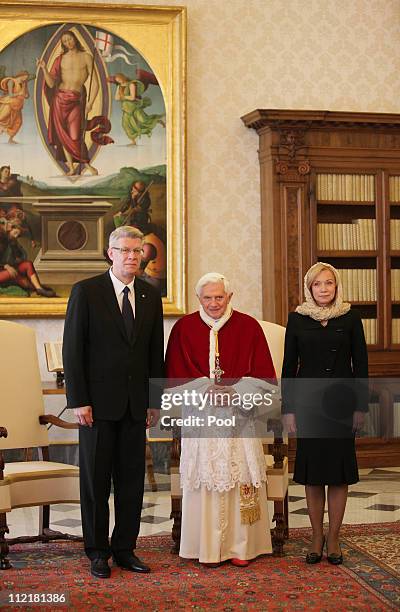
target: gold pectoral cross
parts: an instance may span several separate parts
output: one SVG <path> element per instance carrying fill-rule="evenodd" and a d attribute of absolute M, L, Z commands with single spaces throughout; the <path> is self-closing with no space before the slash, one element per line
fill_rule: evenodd
<path fill-rule="evenodd" d="M 218 331 L 214 331 L 215 341 L 215 368 L 212 372 L 214 375 L 215 380 L 216 384 L 221 382 L 221 377 L 225 372 L 221 369 L 220 365 L 219 356 L 218 335 Z"/>
<path fill-rule="evenodd" d="M 219 363 L 218 364 L 216 359 L 216 366 L 213 372 L 215 378 L 215 382 L 218 383 L 222 382 L 221 381 L 221 377 L 225 372 L 220 368 Z"/>

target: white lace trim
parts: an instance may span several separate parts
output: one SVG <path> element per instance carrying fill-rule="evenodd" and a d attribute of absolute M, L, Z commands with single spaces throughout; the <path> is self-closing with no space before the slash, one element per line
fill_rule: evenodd
<path fill-rule="evenodd" d="M 209 490 L 221 492 L 232 489 L 239 483 L 250 483 L 259 488 L 266 479 L 266 464 L 261 441 L 257 439 L 245 438 L 182 438 L 182 444 L 180 466 L 181 486 L 190 490 L 196 489 L 203 485 Z"/>
<path fill-rule="evenodd" d="M 217 436 L 216 431 L 211 429 L 198 428 L 198 436 L 204 435 L 206 437 L 189 437 L 196 434 L 191 426 L 185 433 L 185 428 L 182 429 L 182 439 L 180 464 L 181 486 L 193 491 L 202 485 L 206 486 L 208 490 L 221 492 L 230 490 L 239 483 L 247 483 L 259 487 L 266 481 L 266 464 L 261 440 L 252 436 L 252 425 L 250 419 L 247 428 L 248 438 L 236 438 L 221 434 Z M 269 417 L 279 413 L 279 394 L 276 386 L 260 379 L 250 378 L 242 378 L 235 386 L 235 390 L 240 393 L 249 392 L 264 392 L 269 391 L 276 396 L 269 410 Z M 210 385 L 211 381 L 205 377 L 200 379 L 193 380 L 190 384 L 174 388 L 174 391 L 188 389 L 194 389 L 198 392 L 205 392 Z M 211 411 L 218 417 L 228 416 L 225 408 L 212 408 L 207 405 L 203 412 L 194 409 L 194 414 L 205 416 L 207 409 Z M 247 412 L 252 413 L 250 408 Z M 224 429 L 225 434 L 229 433 Z"/>

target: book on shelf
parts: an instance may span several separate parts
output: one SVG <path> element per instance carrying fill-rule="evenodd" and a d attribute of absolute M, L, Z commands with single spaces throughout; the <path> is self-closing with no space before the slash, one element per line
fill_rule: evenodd
<path fill-rule="evenodd" d="M 392 269 L 391 272 L 391 297 L 393 301 L 399 301 L 400 299 L 400 269 Z"/>
<path fill-rule="evenodd" d="M 333 185 L 333 176 L 332 174 L 328 174 L 327 179 L 327 192 L 328 200 L 334 200 Z"/>
<path fill-rule="evenodd" d="M 392 320 L 392 343 L 395 344 L 400 344 L 400 319 L 394 318 Z"/>
<path fill-rule="evenodd" d="M 352 176 L 346 173 L 345 178 L 345 191 L 344 196 L 345 196 L 344 200 L 351 200 L 353 195 L 352 184 Z"/>
<path fill-rule="evenodd" d="M 365 337 L 367 344 L 371 345 L 376 344 L 377 340 L 377 319 L 362 319 L 362 322 L 364 330 Z"/>
<path fill-rule="evenodd" d="M 358 175 L 353 175 L 353 193 L 354 201 L 361 201 L 362 198 L 361 193 L 361 176 L 357 174 Z"/>
<path fill-rule="evenodd" d="M 368 174 L 352 174 L 322 173 L 317 175 L 317 197 L 319 200 L 328 201 L 369 202 L 375 201 L 375 176 Z"/>
<path fill-rule="evenodd" d="M 367 269 L 363 269 L 362 274 L 362 301 L 368 301 L 368 273 Z"/>
<path fill-rule="evenodd" d="M 357 297 L 357 301 L 365 301 L 364 295 L 365 295 L 364 269 L 357 269 L 356 272 L 356 277 Z"/>
<path fill-rule="evenodd" d="M 344 250 L 353 250 L 352 238 L 351 233 L 351 224 L 347 223 L 342 225 L 342 234 L 343 238 L 342 241 L 342 245 Z"/>
<path fill-rule="evenodd" d="M 364 424 L 362 429 L 363 435 L 370 437 L 379 437 L 381 428 L 380 425 L 380 407 L 379 403 L 369 403 L 368 407 L 368 411 L 365 415 L 365 419 Z"/>
<path fill-rule="evenodd" d="M 376 246 L 375 233 L 375 219 L 358 219 L 351 223 L 317 223 L 317 248 L 321 250 L 375 250 Z"/>
<path fill-rule="evenodd" d="M 343 287 L 344 298 L 349 301 L 353 301 L 376 302 L 376 269 L 341 269 L 340 271 Z"/>
<path fill-rule="evenodd" d="M 373 219 L 368 219 L 368 223 L 369 233 L 368 232 L 369 237 L 369 241 L 370 247 L 369 245 L 369 250 L 375 250 L 376 248 L 376 233 L 375 220 Z"/>
<path fill-rule="evenodd" d="M 329 250 L 332 248 L 332 242 L 330 228 L 330 224 L 324 224 L 323 229 L 323 244 L 327 246 L 323 247 Z"/>
<path fill-rule="evenodd" d="M 393 405 L 393 437 L 400 437 L 400 403 L 398 402 L 394 402 Z"/>
<path fill-rule="evenodd" d="M 333 240 L 333 250 L 337 250 L 341 247 L 339 246 L 340 242 L 339 224 L 335 223 L 331 225 L 332 234 Z"/>
<path fill-rule="evenodd" d="M 60 341 L 58 342 L 46 342 L 44 343 L 47 366 L 49 372 L 63 372 L 62 349 L 62 342 Z"/>
<path fill-rule="evenodd" d="M 400 250 L 400 219 L 394 219 L 390 220 L 390 248 L 393 250 Z"/>
<path fill-rule="evenodd" d="M 389 201 L 392 202 L 399 202 L 400 200 L 400 176 L 390 176 L 389 179 Z"/>
<path fill-rule="evenodd" d="M 399 225 L 398 220 L 390 220 L 390 227 L 391 245 L 391 249 L 395 250 L 399 248 L 398 246 L 399 244 Z"/>

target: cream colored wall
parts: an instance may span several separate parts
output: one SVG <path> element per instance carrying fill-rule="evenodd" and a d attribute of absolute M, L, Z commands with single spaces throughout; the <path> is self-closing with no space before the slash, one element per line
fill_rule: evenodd
<path fill-rule="evenodd" d="M 396 0 L 241 0 L 189 0 L 185 2 L 142 0 L 142 4 L 186 5 L 188 10 L 188 290 L 190 310 L 196 306 L 192 288 L 200 275 L 213 269 L 224 273 L 233 281 L 236 307 L 259 317 L 261 313 L 261 274 L 259 177 L 257 153 L 258 136 L 243 126 L 240 116 L 256 108 L 293 108 L 393 112 L 399 112 L 400 70 L 400 3 Z M 53 333 L 61 333 L 61 322 L 35 323 L 41 331 L 43 326 Z"/>

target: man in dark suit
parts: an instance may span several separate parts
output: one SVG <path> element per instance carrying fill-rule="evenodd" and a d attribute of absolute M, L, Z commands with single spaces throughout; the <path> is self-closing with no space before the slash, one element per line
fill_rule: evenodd
<path fill-rule="evenodd" d="M 144 235 L 136 228 L 123 225 L 110 234 L 108 255 L 112 262 L 112 268 L 104 274 L 78 282 L 72 288 L 66 315 L 63 344 L 63 357 L 68 408 L 73 408 L 79 424 L 79 446 L 82 520 L 85 551 L 91 562 L 91 573 L 98 578 L 108 578 L 111 574 L 107 559 L 112 555 L 117 565 L 130 571 L 147 572 L 151 570 L 133 553 L 139 529 L 144 487 L 146 425 L 155 424 L 160 411 L 149 407 L 149 379 L 163 378 L 163 323 L 161 298 L 157 290 L 135 276 L 140 266 Z M 115 525 L 109 545 L 109 499 L 112 476 L 114 491 Z"/>

